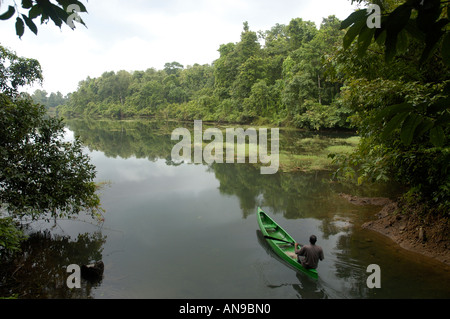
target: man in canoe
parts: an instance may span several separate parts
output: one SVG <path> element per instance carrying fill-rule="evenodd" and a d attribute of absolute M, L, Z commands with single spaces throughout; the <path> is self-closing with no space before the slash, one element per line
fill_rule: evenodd
<path fill-rule="evenodd" d="M 295 253 L 298 257 L 298 261 L 301 263 L 304 268 L 309 269 L 316 269 L 318 265 L 319 260 L 323 260 L 324 258 L 323 251 L 321 247 L 315 244 L 318 238 L 314 235 L 310 235 L 310 245 L 305 245 L 298 250 L 299 243 L 295 243 Z M 305 257 L 302 259 L 299 257 L 301 256 Z"/>

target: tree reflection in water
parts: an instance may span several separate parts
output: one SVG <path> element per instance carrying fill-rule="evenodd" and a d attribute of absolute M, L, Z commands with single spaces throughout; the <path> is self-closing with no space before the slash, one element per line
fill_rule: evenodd
<path fill-rule="evenodd" d="M 56 298 L 60 299 L 67 298 L 90 298 L 92 289 L 101 284 L 101 281 L 94 284 L 81 279 L 81 289 L 68 289 L 66 282 L 68 277 L 67 266 L 71 264 L 81 265 L 102 259 L 102 251 L 107 237 L 98 232 L 81 234 L 73 241 L 69 236 L 53 235 L 48 231 L 40 231 L 30 235 L 28 239 L 22 243 L 22 251 L 2 262 L 0 270 L 0 297 L 15 296 L 22 298 Z"/>

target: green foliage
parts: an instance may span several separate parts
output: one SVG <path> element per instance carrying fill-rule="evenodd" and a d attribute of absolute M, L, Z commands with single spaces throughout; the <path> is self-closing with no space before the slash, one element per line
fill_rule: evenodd
<path fill-rule="evenodd" d="M 384 45 L 386 62 L 391 62 L 397 54 L 402 52 L 408 45 L 408 36 L 423 41 L 424 45 L 420 59 L 420 63 L 425 62 L 440 45 L 444 61 L 448 65 L 450 65 L 450 60 L 447 58 L 448 54 L 449 21 L 448 1 L 444 0 L 409 0 L 398 6 L 391 12 L 383 12 L 380 28 L 374 28 L 370 29 L 366 22 L 371 14 L 365 8 L 354 12 L 341 23 L 341 29 L 348 29 L 344 39 L 344 48 L 348 48 L 357 36 L 358 38 L 358 50 L 360 57 L 364 54 L 372 40 Z M 445 41 L 441 41 L 443 37 Z"/>
<path fill-rule="evenodd" d="M 48 113 L 52 112 L 52 114 L 53 114 L 56 107 L 61 105 L 65 105 L 67 103 L 68 97 L 69 96 L 63 96 L 61 92 L 55 92 L 57 93 L 52 92 L 49 96 L 48 93 L 44 90 L 36 89 L 31 96 L 32 101 L 35 103 L 43 105 L 46 109 Z"/>
<path fill-rule="evenodd" d="M 447 136 L 443 133 L 450 123 L 450 115 L 448 107 L 450 104 L 450 97 L 438 99 L 434 104 L 428 102 L 417 105 L 410 104 L 405 102 L 400 104 L 392 105 L 379 112 L 377 120 L 383 119 L 387 121 L 382 133 L 382 138 L 385 139 L 392 135 L 394 130 L 399 129 L 400 133 L 400 138 L 403 144 L 407 146 L 427 133 L 430 141 L 436 147 L 443 147 Z"/>
<path fill-rule="evenodd" d="M 0 256 L 5 253 L 11 253 L 19 250 L 20 244 L 26 237 L 24 235 L 21 230 L 18 229 L 17 224 L 11 217 L 7 217 L 5 218 L 0 218 Z"/>
<path fill-rule="evenodd" d="M 334 105 L 323 105 L 319 103 L 313 101 L 307 100 L 304 104 L 305 112 L 295 115 L 293 121 L 297 127 L 304 127 L 309 129 L 318 130 L 322 128 L 334 128 L 341 119 L 338 112 L 338 108 Z"/>
<path fill-rule="evenodd" d="M 343 32 L 339 30 L 340 22 L 335 16 L 324 19 L 318 31 L 314 23 L 297 18 L 290 21 L 289 25 L 276 24 L 271 30 L 257 32 L 251 31 L 248 23 L 244 23 L 239 42 L 224 44 L 219 47 L 220 57 L 210 65 L 196 65 L 185 67 L 177 62 L 166 63 L 163 70 L 150 69 L 130 73 L 126 71 L 114 72 L 106 72 L 99 78 L 89 78 L 79 83 L 78 90 L 71 95 L 67 104 L 58 108 L 59 113 L 68 116 L 90 116 L 120 118 L 140 116 L 185 120 L 201 119 L 221 122 L 291 124 L 304 128 L 314 128 L 347 127 L 348 109 L 342 104 L 336 103 L 343 81 L 332 75 L 336 73 L 330 61 L 342 39 Z"/>
<path fill-rule="evenodd" d="M 34 218 L 49 214 L 53 217 L 61 217 L 74 214 L 87 209 L 94 213 L 99 210 L 99 198 L 95 194 L 96 186 L 93 180 L 95 176 L 95 168 L 89 163 L 89 159 L 82 151 L 81 141 L 69 142 L 64 142 L 62 138 L 64 133 L 64 123 L 59 119 L 45 117 L 45 110 L 43 106 L 33 104 L 29 99 L 20 99 L 13 102 L 8 96 L 1 94 L 0 99 L 1 106 L 0 131 L 1 140 L 0 145 L 1 154 L 0 163 L 1 170 L 0 181 L 1 188 L 0 201 L 13 216 L 17 217 L 30 216 Z"/>
<path fill-rule="evenodd" d="M 87 12 L 86 7 L 80 1 L 74 0 L 56 0 L 56 4 L 48 0 L 44 1 L 32 0 L 21 0 L 21 10 L 29 12 L 26 14 L 19 12 L 19 7 L 14 0 L 14 6 L 9 5 L 7 11 L 0 15 L 0 20 L 7 20 L 11 18 L 16 14 L 16 21 L 15 25 L 16 35 L 20 38 L 22 37 L 25 31 L 25 24 L 36 36 L 38 32 L 38 28 L 33 20 L 41 16 L 40 23 L 46 23 L 50 20 L 52 20 L 56 26 L 60 27 L 65 23 L 72 29 L 76 28 L 72 21 L 76 21 L 84 25 L 85 25 L 78 13 L 81 12 Z"/>
<path fill-rule="evenodd" d="M 4 47 L 0 46 L 0 91 L 9 95 L 14 95 L 18 94 L 18 88 L 31 84 L 35 82 L 42 82 L 42 72 L 40 64 L 37 60 L 17 56 L 14 52 Z"/>
<path fill-rule="evenodd" d="M 0 237 L 2 249 L 17 249 L 21 237 L 20 232 L 13 229 L 12 221 L 19 221 L 24 218 L 45 218 L 70 217 L 76 215 L 81 211 L 86 211 L 95 217 L 102 211 L 99 198 L 96 193 L 97 187 L 94 182 L 95 168 L 89 161 L 89 157 L 83 153 L 81 142 L 77 139 L 73 142 L 63 141 L 64 125 L 61 119 L 47 117 L 44 105 L 34 103 L 29 96 L 17 92 L 21 85 L 31 83 L 42 78 L 38 61 L 18 57 L 4 48 L 0 47 L 3 54 L 0 66 L 2 72 L 0 98 L 0 213 Z"/>
<path fill-rule="evenodd" d="M 344 50 L 336 56 L 337 72 L 346 78 L 340 100 L 355 112 L 351 117 L 352 123 L 363 137 L 357 152 L 348 156 L 335 156 L 334 161 L 342 165 L 337 174 L 354 179 L 361 183 L 366 180 L 395 180 L 409 187 L 410 194 L 414 193 L 434 213 L 448 214 L 450 206 L 449 142 L 448 137 L 450 133 L 450 85 L 448 53 L 448 1 L 421 1 L 409 0 L 401 3 L 390 1 L 382 9 L 381 28 L 369 32 L 366 22 L 368 12 L 364 9 L 355 12 L 342 22 L 341 28 L 348 28 L 343 40 Z"/>

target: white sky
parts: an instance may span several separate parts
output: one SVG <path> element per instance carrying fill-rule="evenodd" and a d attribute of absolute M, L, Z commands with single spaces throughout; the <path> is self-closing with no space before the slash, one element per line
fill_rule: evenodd
<path fill-rule="evenodd" d="M 59 91 L 64 94 L 75 91 L 79 82 L 88 76 L 97 77 L 106 71 L 131 70 L 162 69 L 165 63 L 176 61 L 186 66 L 196 64 L 209 64 L 219 57 L 218 49 L 221 44 L 239 41 L 244 21 L 248 21 L 251 31 L 268 30 L 276 24 L 289 24 L 290 20 L 297 17 L 315 22 L 318 27 L 323 18 L 333 14 L 340 19 L 346 18 L 355 7 L 350 0 L 211 0 L 121 0 L 80 0 L 87 6 L 88 14 L 80 14 L 88 28 L 78 24 L 73 32 L 66 24 L 60 30 L 50 20 L 46 26 L 38 24 L 39 18 L 34 20 L 38 27 L 38 36 L 34 35 L 27 27 L 21 41 L 15 34 L 15 16 L 6 21 L 0 21 L 0 44 L 14 51 L 20 56 L 37 59 L 41 64 L 44 76 L 43 87 L 28 88 L 32 92 L 35 88 L 45 89 L 48 93 Z M 3 0 L 0 9 L 0 14 L 6 11 L 12 0 Z M 15 0 L 19 5 L 22 0 Z"/>

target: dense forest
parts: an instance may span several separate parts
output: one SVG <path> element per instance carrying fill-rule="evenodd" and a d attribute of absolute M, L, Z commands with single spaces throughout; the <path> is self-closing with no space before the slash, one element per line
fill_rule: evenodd
<path fill-rule="evenodd" d="M 267 31 L 253 32 L 245 21 L 239 42 L 223 44 L 218 49 L 220 57 L 211 64 L 184 66 L 177 62 L 166 63 L 163 70 L 105 72 L 102 76 L 83 80 L 64 106 L 57 108 L 60 114 L 67 117 L 98 117 L 123 118 L 141 116 L 163 119 L 189 120 L 200 119 L 211 122 L 285 126 L 307 129 L 354 128 L 362 139 L 357 151 L 350 155 L 330 155 L 339 166 L 335 178 L 351 179 L 360 184 L 366 181 L 398 181 L 409 189 L 405 196 L 408 205 L 423 204 L 422 211 L 447 214 L 450 210 L 449 136 L 450 47 L 448 2 L 435 0 L 424 4 L 419 0 L 399 1 L 393 0 L 382 2 L 380 28 L 368 28 L 369 10 L 357 10 L 342 22 L 334 16 L 325 17 L 318 29 L 313 22 L 294 17 L 287 25 L 277 24 Z"/>
<path fill-rule="evenodd" d="M 266 31 L 255 32 L 250 30 L 248 23 L 244 23 L 239 43 L 222 44 L 218 50 L 221 56 L 211 64 L 201 65 L 197 64 L 185 67 L 177 62 L 166 63 L 163 70 L 148 69 L 144 71 L 110 71 L 97 78 L 88 78 L 80 82 L 77 91 L 72 94 L 67 104 L 59 108 L 60 114 L 67 116 L 80 116 L 122 118 L 137 116 L 145 116 L 183 120 L 201 119 L 206 121 L 242 123 L 270 123 L 315 129 L 337 127 L 348 127 L 347 118 L 350 111 L 341 104 L 337 98 L 344 81 L 337 76 L 332 60 L 341 44 L 344 33 L 340 28 L 341 21 L 333 15 L 323 20 L 319 30 L 313 22 L 296 18 L 291 20 L 288 25 L 278 24 Z"/>
<path fill-rule="evenodd" d="M 64 95 L 60 92 L 55 92 L 57 93 L 52 92 L 49 94 L 44 90 L 37 89 L 34 92 L 31 96 L 33 102 L 38 103 L 45 106 L 47 110 L 48 109 L 55 108 L 58 106 L 66 104 L 69 97 L 67 96 L 62 96 Z"/>
<path fill-rule="evenodd" d="M 65 96 L 60 92 L 52 92 L 49 94 L 44 90 L 36 89 L 31 96 L 32 102 L 42 105 L 45 109 L 47 114 L 51 116 L 56 116 L 56 108 L 66 104 L 69 98 L 70 94 Z"/>
<path fill-rule="evenodd" d="M 0 110 L 2 114 L 0 129 L 0 208 L 8 210 L 11 218 L 0 218 L 0 234 L 5 249 L 16 249 L 20 235 L 12 219 L 27 216 L 74 214 L 90 208 L 95 216 L 101 211 L 95 185 L 95 169 L 83 152 L 79 138 L 72 144 L 60 141 L 65 125 L 63 120 L 46 116 L 43 104 L 49 107 L 58 104 L 57 113 L 65 117 L 112 118 L 149 117 L 161 119 L 190 120 L 198 119 L 214 122 L 297 127 L 306 129 L 351 128 L 357 131 L 360 141 L 356 151 L 350 154 L 330 155 L 339 167 L 334 175 L 336 179 L 349 179 L 360 184 L 366 181 L 397 181 L 409 190 L 403 195 L 404 212 L 448 218 L 450 214 L 450 69 L 450 5 L 448 0 L 354 0 L 368 5 L 374 3 L 380 6 L 379 27 L 369 27 L 370 13 L 367 9 L 357 10 L 341 21 L 334 16 L 325 17 L 320 26 L 296 17 L 287 24 L 277 24 L 269 30 L 254 32 L 245 21 L 239 42 L 223 44 L 218 48 L 219 58 L 210 64 L 185 66 L 177 62 L 167 62 L 162 70 L 150 69 L 138 71 L 106 72 L 97 78 L 88 78 L 80 82 L 77 90 L 65 98 L 56 93 L 36 92 L 29 98 L 20 92 L 23 86 L 42 81 L 42 71 L 38 61 L 18 56 L 0 45 Z M 24 34 L 24 24 L 37 35 L 37 28 L 32 20 L 40 16 L 43 23 L 50 19 L 58 26 L 68 21 L 68 4 L 76 4 L 86 13 L 86 8 L 77 0 L 67 0 L 52 4 L 48 1 L 22 1 L 22 9 L 30 13 L 16 17 L 16 33 L 19 38 Z M 20 7 L 9 6 L 0 20 L 9 20 Z M 448 237 L 448 221 L 444 233 Z"/>

